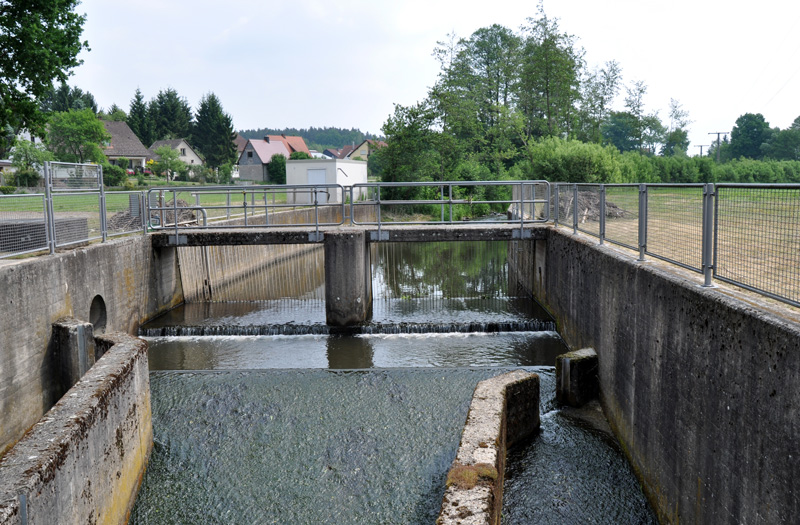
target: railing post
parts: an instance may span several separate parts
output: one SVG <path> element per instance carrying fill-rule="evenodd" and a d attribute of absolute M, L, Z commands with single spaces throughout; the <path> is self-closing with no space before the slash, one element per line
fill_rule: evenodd
<path fill-rule="evenodd" d="M 55 227 L 54 222 L 55 220 L 51 186 L 52 182 L 52 174 L 50 166 L 50 162 L 44 162 L 45 184 L 45 227 L 47 234 L 47 240 L 50 254 L 54 254 L 57 241 L 55 234 Z"/>
<path fill-rule="evenodd" d="M 248 226 L 247 207 L 247 205 L 246 190 L 243 190 L 243 204 L 244 222 L 244 226 Z"/>
<path fill-rule="evenodd" d="M 639 191 L 639 202 L 638 233 L 639 255 L 638 261 L 644 261 L 647 247 L 647 205 L 648 203 L 647 184 L 640 184 Z"/>
<path fill-rule="evenodd" d="M 578 230 L 578 220 L 577 216 L 578 202 L 578 188 L 577 184 L 573 184 L 573 200 L 572 204 L 573 226 L 573 234 L 577 234 Z"/>
<path fill-rule="evenodd" d="M 605 231 L 606 225 L 606 190 L 605 185 L 600 185 L 599 194 L 600 211 L 599 212 L 599 244 L 602 245 L 604 244 Z"/>
<path fill-rule="evenodd" d="M 108 236 L 107 219 L 107 209 L 104 188 L 102 165 L 97 166 L 98 171 L 99 197 L 100 216 L 101 238 L 101 242 L 105 242 Z"/>
<path fill-rule="evenodd" d="M 555 227 L 559 226 L 560 209 L 559 198 L 559 190 L 560 186 L 557 182 L 554 186 L 553 205 L 553 209 L 555 217 L 554 222 Z"/>
<path fill-rule="evenodd" d="M 716 195 L 714 184 L 708 183 L 703 186 L 702 235 L 702 265 L 704 277 L 704 282 L 703 287 L 713 287 L 712 279 L 713 273 L 713 267 L 714 213 L 714 202 Z"/>

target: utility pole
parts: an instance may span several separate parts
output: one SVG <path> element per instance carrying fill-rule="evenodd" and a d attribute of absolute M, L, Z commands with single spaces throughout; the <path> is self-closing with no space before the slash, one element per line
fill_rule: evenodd
<path fill-rule="evenodd" d="M 703 148 L 705 147 L 709 147 L 709 145 L 697 145 L 694 147 L 699 147 L 700 149 L 700 155 L 702 158 L 703 154 Z"/>
<path fill-rule="evenodd" d="M 717 159 L 716 160 L 718 164 L 720 161 L 720 135 L 724 134 L 727 140 L 727 132 L 712 132 L 707 134 L 712 135 L 716 134 L 717 136 L 717 146 L 716 155 Z"/>

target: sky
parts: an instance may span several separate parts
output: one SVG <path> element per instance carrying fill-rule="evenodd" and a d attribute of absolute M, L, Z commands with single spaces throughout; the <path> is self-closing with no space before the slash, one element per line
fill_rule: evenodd
<path fill-rule="evenodd" d="M 497 23 L 515 31 L 537 13 L 536 1 L 344 0 L 295 0 L 287 3 L 270 0 L 139 0 L 133 2 L 83 0 L 76 12 L 87 14 L 83 36 L 92 50 L 80 54 L 83 64 L 75 69 L 69 84 L 91 92 L 103 109 L 115 103 L 126 111 L 138 87 L 147 101 L 171 86 L 195 108 L 204 94 L 215 92 L 237 129 L 328 127 L 354 128 L 377 134 L 396 104 L 409 105 L 424 99 L 437 78 L 438 66 L 431 51 L 451 33 L 466 38 L 477 29 Z M 613 59 L 621 65 L 624 85 L 639 81 L 646 83 L 645 110 L 655 112 L 668 124 L 669 99 L 676 99 L 689 114 L 690 155 L 717 138 L 708 133 L 729 132 L 743 113 L 762 113 L 771 126 L 786 129 L 800 114 L 800 2 L 785 0 L 740 1 L 696 0 L 651 1 L 647 0 L 544 0 L 544 8 L 549 18 L 558 18 L 560 30 L 575 36 L 591 69 Z M 623 108 L 624 88 L 615 105 Z"/>

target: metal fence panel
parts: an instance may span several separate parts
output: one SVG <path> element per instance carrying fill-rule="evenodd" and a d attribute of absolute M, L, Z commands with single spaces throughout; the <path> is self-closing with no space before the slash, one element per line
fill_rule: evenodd
<path fill-rule="evenodd" d="M 0 258 L 4 258 L 48 249 L 48 233 L 45 196 L 41 194 L 31 194 L 29 195 L 0 195 Z"/>
<path fill-rule="evenodd" d="M 552 204 L 551 216 L 559 226 L 564 226 L 572 228 L 575 205 L 574 198 L 574 184 L 568 184 L 560 183 L 554 185 L 554 198 Z"/>
<path fill-rule="evenodd" d="M 146 212 L 146 208 L 144 207 L 143 192 L 107 192 L 105 194 L 108 236 L 115 236 L 130 233 L 142 232 L 144 227 L 144 219 Z"/>
<path fill-rule="evenodd" d="M 72 192 L 85 190 L 90 191 L 96 191 L 102 187 L 102 167 L 95 164 L 78 164 L 55 162 L 48 163 L 52 191 L 61 191 Z"/>
<path fill-rule="evenodd" d="M 52 194 L 53 218 L 53 223 L 55 235 L 55 247 L 61 247 L 103 238 L 101 211 L 101 195 L 96 192 L 86 192 L 82 193 L 56 193 Z"/>
<path fill-rule="evenodd" d="M 647 220 L 647 235 L 646 254 L 671 262 L 695 271 L 702 272 L 703 192 L 703 185 L 648 185 Z"/>
<path fill-rule="evenodd" d="M 629 185 L 605 185 L 606 196 L 605 211 L 605 240 L 626 247 L 633 250 L 638 250 L 639 192 L 639 185 L 633 184 Z"/>
<path fill-rule="evenodd" d="M 601 238 L 601 220 L 604 214 L 603 207 L 603 189 L 602 185 L 590 184 L 579 184 L 577 187 L 577 199 L 573 193 L 573 211 L 577 219 L 577 229 L 582 232 L 597 237 Z"/>
<path fill-rule="evenodd" d="M 800 185 L 732 185 L 717 184 L 716 189 L 717 194 L 715 263 L 714 277 L 795 305 L 800 307 Z"/>

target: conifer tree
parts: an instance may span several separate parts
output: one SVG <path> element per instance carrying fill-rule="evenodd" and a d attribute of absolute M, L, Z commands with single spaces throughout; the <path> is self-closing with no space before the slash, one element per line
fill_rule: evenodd
<path fill-rule="evenodd" d="M 192 133 L 192 144 L 204 157 L 206 162 L 212 169 L 228 163 L 232 164 L 236 162 L 236 147 L 233 141 L 235 137 L 231 116 L 225 113 L 217 96 L 213 93 L 209 93 L 201 99 Z"/>

